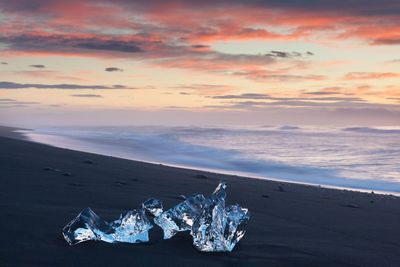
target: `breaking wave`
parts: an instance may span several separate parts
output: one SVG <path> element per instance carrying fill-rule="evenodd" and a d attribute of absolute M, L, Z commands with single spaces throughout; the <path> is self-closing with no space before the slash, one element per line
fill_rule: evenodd
<path fill-rule="evenodd" d="M 379 128 L 361 127 L 351 127 L 342 129 L 344 131 L 356 132 L 363 133 L 369 133 L 386 134 L 400 134 L 400 129 L 389 129 Z"/>

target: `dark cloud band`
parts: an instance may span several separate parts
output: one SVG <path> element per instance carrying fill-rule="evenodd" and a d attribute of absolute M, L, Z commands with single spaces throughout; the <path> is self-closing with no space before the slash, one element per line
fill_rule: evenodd
<path fill-rule="evenodd" d="M 0 82 L 0 89 L 64 89 L 68 90 L 83 89 L 90 89 L 94 90 L 107 89 L 128 89 L 128 87 L 121 85 L 106 86 L 102 85 L 88 85 L 66 84 L 25 84 L 10 82 Z"/>
<path fill-rule="evenodd" d="M 39 68 L 40 69 L 45 68 L 45 65 L 37 64 L 33 65 L 30 65 L 30 67 L 35 68 Z"/>
<path fill-rule="evenodd" d="M 124 70 L 116 67 L 109 67 L 105 69 L 105 71 L 110 72 L 121 72 Z"/>
<path fill-rule="evenodd" d="M 69 36 L 62 35 L 44 36 L 21 34 L 23 35 L 0 36 L 0 42 L 5 43 L 10 48 L 15 50 L 30 51 L 44 51 L 48 50 L 52 51 L 69 52 L 76 50 L 90 50 L 105 51 L 118 52 L 133 53 L 142 52 L 142 50 L 136 42 L 132 41 L 126 41 L 110 39 L 106 40 L 99 38 L 81 38 L 77 37 L 73 38 Z"/>

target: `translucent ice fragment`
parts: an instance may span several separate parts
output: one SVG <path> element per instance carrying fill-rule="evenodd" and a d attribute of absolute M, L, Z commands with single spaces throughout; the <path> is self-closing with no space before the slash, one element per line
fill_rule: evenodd
<path fill-rule="evenodd" d="M 207 198 L 206 202 L 209 203 L 215 203 L 222 200 L 225 201 L 226 195 L 226 188 L 227 186 L 225 182 L 220 182 L 210 197 Z"/>
<path fill-rule="evenodd" d="M 245 234 L 246 230 L 246 226 L 250 218 L 250 214 L 247 208 L 243 208 L 236 204 L 234 205 L 228 206 L 225 210 L 227 218 L 226 229 L 224 237 L 225 237 L 227 249 L 228 251 L 232 251 L 235 245 L 242 239 Z"/>
<path fill-rule="evenodd" d="M 132 243 L 147 242 L 149 241 L 148 232 L 153 226 L 148 219 L 143 208 L 137 210 L 130 211 L 123 215 L 121 214 L 119 219 L 115 221 L 110 224 L 110 233 L 104 233 L 102 236 L 102 240 L 108 242 L 114 243 L 115 242 L 121 242 Z"/>
<path fill-rule="evenodd" d="M 101 238 L 96 232 L 108 231 L 109 227 L 108 223 L 103 220 L 89 208 L 86 208 L 73 220 L 64 227 L 62 232 L 64 237 L 67 242 L 71 245 L 90 240 L 100 240 Z"/>
<path fill-rule="evenodd" d="M 201 213 L 194 222 L 191 230 L 191 234 L 193 238 L 193 243 L 196 248 L 201 251 L 211 252 L 232 251 L 234 247 L 245 234 L 245 227 L 249 219 L 249 214 L 248 210 L 237 205 L 225 207 L 226 187 L 226 183 L 220 183 L 212 195 L 205 200 L 205 203 Z"/>
<path fill-rule="evenodd" d="M 110 243 L 122 242 L 131 243 L 145 242 L 149 241 L 148 232 L 153 226 L 152 225 L 146 216 L 144 209 L 141 209 L 130 211 L 123 215 L 121 214 L 119 219 L 109 223 L 103 220 L 89 208 L 87 208 L 81 212 L 78 216 L 64 227 L 62 233 L 67 242 L 71 245 L 90 240 L 98 240 Z"/>
<path fill-rule="evenodd" d="M 159 216 L 163 211 L 163 206 L 161 201 L 157 199 L 151 198 L 149 199 L 143 203 L 142 202 L 142 207 L 147 210 L 152 214 L 155 216 Z"/>
<path fill-rule="evenodd" d="M 162 213 L 158 216 L 154 218 L 154 222 L 163 229 L 164 235 L 164 239 L 168 239 L 175 235 L 178 231 L 186 231 L 191 230 L 194 220 L 198 217 L 201 212 L 204 205 L 205 199 L 204 195 L 198 194 L 187 198 L 182 202 L 170 209 Z"/>

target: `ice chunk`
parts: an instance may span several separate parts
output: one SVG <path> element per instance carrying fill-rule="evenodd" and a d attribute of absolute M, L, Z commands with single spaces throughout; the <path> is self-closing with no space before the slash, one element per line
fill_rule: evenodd
<path fill-rule="evenodd" d="M 205 200 L 205 203 L 201 213 L 195 220 L 191 230 L 191 234 L 193 238 L 193 244 L 199 251 L 213 252 L 232 251 L 235 246 L 245 234 L 245 227 L 250 217 L 248 210 L 237 205 L 225 207 L 226 189 L 226 183 L 220 183 L 217 188 L 211 196 Z"/>
<path fill-rule="evenodd" d="M 121 242 L 132 243 L 147 242 L 149 241 L 148 232 L 153 226 L 152 225 L 147 217 L 143 208 L 137 210 L 129 211 L 124 215 L 121 214 L 119 219 L 115 221 L 110 224 L 110 228 L 109 234 L 105 233 L 102 236 L 102 240 L 108 242 L 114 243 L 115 242 Z"/>
<path fill-rule="evenodd" d="M 147 210 L 153 215 L 155 216 L 159 216 L 163 211 L 163 206 L 161 201 L 157 199 L 151 198 L 149 199 L 143 203 L 142 202 L 142 207 Z"/>
<path fill-rule="evenodd" d="M 178 231 L 187 231 L 191 230 L 194 220 L 198 217 L 202 210 L 205 201 L 205 197 L 200 194 L 188 197 L 182 202 L 170 209 L 162 213 L 158 216 L 154 218 L 154 222 L 163 229 L 164 235 L 164 239 L 168 239 L 175 235 Z"/>
<path fill-rule="evenodd" d="M 201 251 L 213 252 L 224 251 L 232 251 L 235 246 L 245 234 L 245 228 L 250 216 L 248 210 L 237 205 L 225 207 L 226 189 L 226 183 L 220 183 L 212 194 L 207 199 L 201 194 L 193 195 L 185 198 L 185 200 L 172 208 L 163 212 L 163 206 L 161 201 L 156 199 L 151 198 L 143 203 L 141 208 L 137 210 L 133 210 L 120 215 L 119 219 L 109 223 L 103 220 L 89 208 L 84 210 L 73 220 L 64 227 L 62 233 L 67 242 L 71 245 L 90 240 L 98 240 L 111 243 L 122 242 L 132 243 L 145 242 L 149 242 L 149 237 L 148 232 L 153 226 L 146 215 L 146 210 L 155 216 L 153 221 L 162 228 L 164 233 L 164 239 L 168 239 L 174 236 L 178 231 L 189 231 L 193 238 L 193 243 L 196 248 Z"/>
<path fill-rule="evenodd" d="M 103 220 L 89 208 L 87 208 L 81 212 L 78 216 L 63 228 L 63 235 L 67 242 L 71 245 L 90 240 L 99 240 L 110 243 L 121 242 L 132 243 L 145 242 L 149 241 L 148 232 L 153 226 L 152 225 L 146 216 L 143 208 L 136 210 L 130 211 L 123 215 L 121 214 L 119 219 L 110 223 Z"/>
<path fill-rule="evenodd" d="M 64 237 L 67 242 L 71 245 L 90 240 L 100 240 L 101 238 L 96 232 L 108 231 L 109 227 L 108 223 L 103 220 L 95 213 L 89 208 L 86 208 L 73 220 L 64 227 L 62 232 Z"/>

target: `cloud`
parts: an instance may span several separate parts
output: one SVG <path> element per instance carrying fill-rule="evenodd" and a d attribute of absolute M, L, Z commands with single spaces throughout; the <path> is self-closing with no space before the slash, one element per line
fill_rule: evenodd
<path fill-rule="evenodd" d="M 175 68 L 196 70 L 197 71 L 227 75 L 241 76 L 245 78 L 262 81 L 263 80 L 288 81 L 311 80 L 320 80 L 324 79 L 324 76 L 315 74 L 311 75 L 291 75 L 287 73 L 296 68 L 300 65 L 304 66 L 303 62 L 297 61 L 293 63 L 289 61 L 284 64 L 288 65 L 278 73 L 272 70 L 279 62 L 277 62 L 276 58 L 269 55 L 257 54 L 259 55 L 247 54 L 233 54 L 211 51 L 206 51 L 198 52 L 188 51 L 182 48 L 175 54 L 165 58 L 155 59 L 151 62 L 155 65 L 167 68 Z M 269 66 L 269 70 L 265 69 Z"/>
<path fill-rule="evenodd" d="M 246 77 L 246 78 L 262 82 L 263 81 L 267 81 L 290 82 L 313 81 L 321 81 L 326 79 L 326 76 L 322 75 L 312 74 L 305 75 L 287 74 L 277 74 L 271 73 L 271 71 L 260 69 L 257 70 L 252 70 L 238 71 L 233 73 L 233 75 Z"/>
<path fill-rule="evenodd" d="M 236 95 L 225 95 L 215 96 L 211 96 L 211 98 L 218 99 L 271 99 L 271 96 L 265 94 L 249 93 L 244 93 L 246 94 Z"/>
<path fill-rule="evenodd" d="M 179 84 L 177 85 L 169 88 L 173 89 L 182 90 L 187 90 L 195 92 L 197 94 L 203 95 L 207 95 L 212 94 L 212 95 L 217 94 L 222 94 L 226 93 L 235 89 L 234 87 L 228 85 L 208 84 Z"/>
<path fill-rule="evenodd" d="M 400 59 L 395 59 L 393 60 L 387 61 L 387 63 L 400 63 Z"/>
<path fill-rule="evenodd" d="M 340 2 L 334 0 L 318 1 L 299 0 L 295 1 L 258 0 L 251 1 L 243 0 L 198 1 L 194 1 L 174 0 L 166 2 L 162 0 L 144 1 L 116 0 L 118 1 L 103 0 L 100 2 L 110 4 L 115 3 L 121 6 L 126 10 L 132 10 L 136 9 L 144 13 L 152 11 L 158 7 L 161 7 L 158 11 L 162 14 L 173 8 L 183 8 L 187 10 L 212 11 L 213 9 L 234 6 L 240 11 L 252 7 L 259 10 L 270 9 L 299 10 L 307 10 L 311 13 L 321 12 L 325 15 L 334 13 L 337 14 L 340 10 L 340 14 L 349 14 L 361 16 L 391 16 L 400 14 L 400 7 L 396 1 L 388 0 L 382 0 L 378 2 L 371 0 L 357 0 L 350 3 Z M 57 2 L 65 3 L 65 0 L 56 1 L 46 0 L 15 0 L 13 1 L 5 1 L 0 4 L 3 10 L 18 12 L 35 13 L 47 7 L 52 11 L 51 7 L 59 7 Z M 97 6 L 88 0 L 75 1 L 77 0 L 67 1 L 77 5 L 89 5 L 89 7 L 95 7 Z M 73 16 L 73 11 L 77 12 L 80 9 L 70 10 L 66 8 L 60 11 L 64 13 L 71 12 Z M 205 13 L 205 17 L 211 19 L 210 13 Z M 109 11 L 109 6 L 104 10 Z"/>
<path fill-rule="evenodd" d="M 105 86 L 103 85 L 89 85 L 67 84 L 25 84 L 10 82 L 6 82 L 2 81 L 4 82 L 0 82 L 0 89 L 54 89 L 64 89 L 68 90 L 83 89 L 102 90 L 100 89 L 131 89 L 127 87 L 122 85 Z"/>
<path fill-rule="evenodd" d="M 39 102 L 29 101 L 19 101 L 14 99 L 2 98 L 4 99 L 0 99 L 0 105 L 4 107 L 5 106 L 13 106 L 13 107 L 18 105 L 19 106 L 23 106 L 30 105 L 39 104 Z"/>
<path fill-rule="evenodd" d="M 103 50 L 107 51 L 108 49 L 109 51 L 124 52 L 131 53 L 142 52 L 142 49 L 137 45 L 132 43 L 119 41 L 109 40 L 103 41 L 95 40 L 94 42 L 91 40 L 85 40 L 87 41 L 79 42 L 75 45 L 80 48 L 90 49 L 97 50 Z"/>
<path fill-rule="evenodd" d="M 208 41 L 247 39 L 283 39 L 299 37 L 297 30 L 288 34 L 268 31 L 265 19 L 271 11 L 263 6 L 242 2 L 235 2 L 230 5 L 226 2 L 201 4 L 199 9 L 196 3 L 181 2 L 174 10 L 170 10 L 170 4 L 161 3 L 147 10 L 147 4 L 141 2 L 133 3 L 121 1 L 104 1 L 109 9 L 108 11 L 89 1 L 73 1 L 70 5 L 63 1 L 44 3 L 33 0 L 35 4 L 28 4 L 24 6 L 8 4 L 6 8 L 13 15 L 8 19 L 13 20 L 13 16 L 22 16 L 15 23 L 28 17 L 32 25 L 25 27 L 34 29 L 27 31 L 19 31 L 11 25 L 0 34 L 0 42 L 4 43 L 6 51 L 29 53 L 52 54 L 70 54 L 76 56 L 116 57 L 127 56 L 140 59 L 147 63 L 168 68 L 178 68 L 232 75 L 247 73 L 244 77 L 249 79 L 266 80 L 266 75 L 261 73 L 266 66 L 270 67 L 280 59 L 297 60 L 304 56 L 311 56 L 313 52 L 290 52 L 273 50 L 266 54 L 255 55 L 251 54 L 229 54 L 215 51 Z M 287 70 L 273 76 L 268 71 L 268 79 L 282 81 L 316 80 L 322 79 L 322 75 L 291 75 L 287 73 L 290 67 L 284 66 Z M 234 11 L 232 14 L 213 8 L 220 5 Z M 175 12 L 163 12 L 161 7 Z M 81 17 L 79 12 L 83 13 L 84 21 L 80 21 Z M 39 16 L 40 11 L 49 16 Z M 123 11 L 124 16 L 120 16 L 118 11 Z M 139 13 L 141 19 L 135 19 Z M 29 10 L 29 5 L 36 7 Z M 125 20 L 128 15 L 132 20 Z M 223 20 L 215 19 L 224 16 Z M 107 19 L 103 15 L 107 11 Z M 126 29 L 128 33 L 120 33 Z M 184 20 L 179 17 L 185 15 Z M 74 29 L 73 33 L 67 29 Z"/>
<path fill-rule="evenodd" d="M 193 45 L 190 47 L 197 49 L 201 49 L 210 48 L 210 46 L 209 45 L 205 45 L 197 44 L 198 45 Z"/>
<path fill-rule="evenodd" d="M 339 92 L 333 91 L 314 91 L 310 92 L 305 92 L 302 94 L 311 95 L 329 95 L 340 94 Z"/>
<path fill-rule="evenodd" d="M 33 65 L 30 65 L 30 67 L 35 68 L 39 68 L 40 69 L 45 68 L 45 65 L 37 64 Z"/>
<path fill-rule="evenodd" d="M 387 108 L 400 110 L 400 105 L 388 104 L 381 104 L 371 103 L 359 101 L 355 101 L 342 99 L 337 101 L 329 102 L 323 102 L 308 100 L 285 100 L 269 102 L 259 101 L 243 101 L 230 103 L 226 103 L 222 105 L 217 105 L 207 106 L 207 107 L 223 109 L 234 109 L 251 110 L 269 108 L 273 107 L 292 108 L 317 108 L 315 107 L 324 108 Z"/>
<path fill-rule="evenodd" d="M 104 96 L 97 94 L 74 94 L 70 96 L 76 97 L 91 98 L 101 98 Z"/>
<path fill-rule="evenodd" d="M 242 69 L 248 66 L 266 66 L 277 61 L 272 57 L 267 55 L 237 54 L 233 54 L 211 51 L 197 51 L 185 50 L 185 47 L 181 47 L 175 51 L 177 53 L 168 55 L 161 60 L 157 61 L 157 64 L 168 67 L 181 67 L 193 69 L 204 70 L 209 69 L 213 71 L 217 71 L 233 69 Z"/>
<path fill-rule="evenodd" d="M 125 70 L 115 67 L 109 67 L 105 69 L 105 71 L 110 72 L 121 72 Z"/>
<path fill-rule="evenodd" d="M 129 53 L 130 56 L 148 61 L 147 63 L 168 68 L 174 68 L 193 69 L 198 71 L 215 72 L 226 74 L 232 74 L 245 73 L 250 68 L 254 70 L 255 66 L 260 72 L 262 67 L 275 63 L 275 59 L 284 56 L 284 52 L 275 51 L 271 54 L 262 55 L 242 54 L 231 54 L 201 49 L 193 49 L 192 46 L 171 42 L 167 44 L 162 41 L 157 39 L 153 40 L 145 35 L 134 35 L 127 37 L 121 37 L 117 38 L 93 36 L 89 37 L 83 34 L 68 35 L 68 34 L 47 35 L 43 33 L 31 33 L 29 34 L 0 36 L 0 42 L 7 44 L 7 49 L 11 50 L 36 53 L 55 54 L 63 54 L 105 56 L 116 56 L 121 57 L 121 54 L 116 55 L 113 53 Z M 297 56 L 296 52 L 287 53 L 287 57 L 293 57 Z M 107 71 L 116 71 L 120 68 L 110 67 Z M 256 75 L 245 75 L 246 78 L 252 79 Z"/>
<path fill-rule="evenodd" d="M 370 0 L 358 0 L 347 3 L 333 0 L 319 1 L 298 0 L 294 1 L 261 0 L 247 1 L 243 0 L 199 1 L 185 1 L 181 0 L 163 1 L 156 0 L 152 1 L 106 0 L 97 1 L 89 0 L 54 1 L 48 0 L 15 0 L 0 2 L 0 8 L 11 21 L 16 20 L 15 25 L 24 26 L 28 29 L 45 29 L 49 32 L 66 32 L 72 28 L 76 32 L 106 32 L 113 36 L 120 29 L 145 36 L 153 36 L 152 34 L 171 40 L 185 40 L 193 45 L 204 44 L 200 41 L 250 40 L 259 39 L 269 40 L 273 39 L 290 40 L 312 36 L 318 38 L 319 34 L 328 32 L 333 37 L 340 36 L 344 38 L 360 38 L 378 43 L 396 43 L 399 38 L 398 33 L 399 26 L 397 22 L 400 16 L 400 6 L 397 1 L 391 0 L 374 1 Z M 271 27 L 281 27 L 290 29 L 285 32 L 270 30 Z M 94 42 L 87 46 L 92 50 Z M 107 46 L 100 48 L 110 50 Z"/>
<path fill-rule="evenodd" d="M 75 76 L 66 75 L 62 72 L 58 71 L 42 70 L 26 70 L 22 71 L 13 71 L 10 73 L 23 76 L 27 76 L 36 78 L 40 77 L 41 79 L 48 80 L 55 80 L 53 79 L 65 81 L 66 80 L 71 81 L 78 82 L 86 81 L 86 80 L 83 76 L 82 78 Z"/>
<path fill-rule="evenodd" d="M 6 62 L 1 62 L 0 64 L 3 65 L 8 65 L 8 63 Z"/>
<path fill-rule="evenodd" d="M 356 97 L 277 97 L 271 96 L 267 94 L 249 93 L 243 93 L 245 94 L 235 95 L 229 95 L 211 96 L 209 97 L 216 99 L 241 99 L 260 100 L 264 100 L 287 101 L 292 101 L 294 102 L 290 102 L 295 104 L 297 103 L 301 103 L 301 101 L 346 101 L 363 102 L 364 100 L 360 98 Z M 277 103 L 275 102 L 256 102 L 259 103 L 264 103 L 268 104 Z M 313 104 L 318 102 L 311 102 Z"/>
<path fill-rule="evenodd" d="M 80 35 L 56 34 L 52 35 L 36 34 L 16 34 L 14 35 L 0 35 L 0 42 L 5 43 L 8 47 L 8 49 L 19 51 L 32 51 L 55 52 L 69 52 L 71 53 L 81 51 L 91 51 L 89 50 L 100 51 L 119 52 L 128 53 L 137 53 L 142 51 L 138 43 L 133 40 L 122 40 L 114 39 L 110 37 L 106 38 L 98 36 L 87 37 L 84 35 L 78 36 Z"/>
<path fill-rule="evenodd" d="M 400 73 L 384 72 L 351 72 L 347 74 L 346 74 L 344 78 L 346 80 L 356 80 L 375 79 L 394 78 L 400 77 Z"/>
<path fill-rule="evenodd" d="M 396 37 L 392 38 L 380 38 L 374 39 L 372 43 L 376 45 L 399 45 L 400 43 L 400 37 Z"/>
<path fill-rule="evenodd" d="M 279 51 L 273 50 L 266 54 L 267 56 L 279 58 L 294 58 L 301 57 L 305 55 L 309 56 L 314 55 L 314 54 L 310 52 L 305 52 L 307 53 L 303 54 L 299 52 L 289 52 Z"/>

